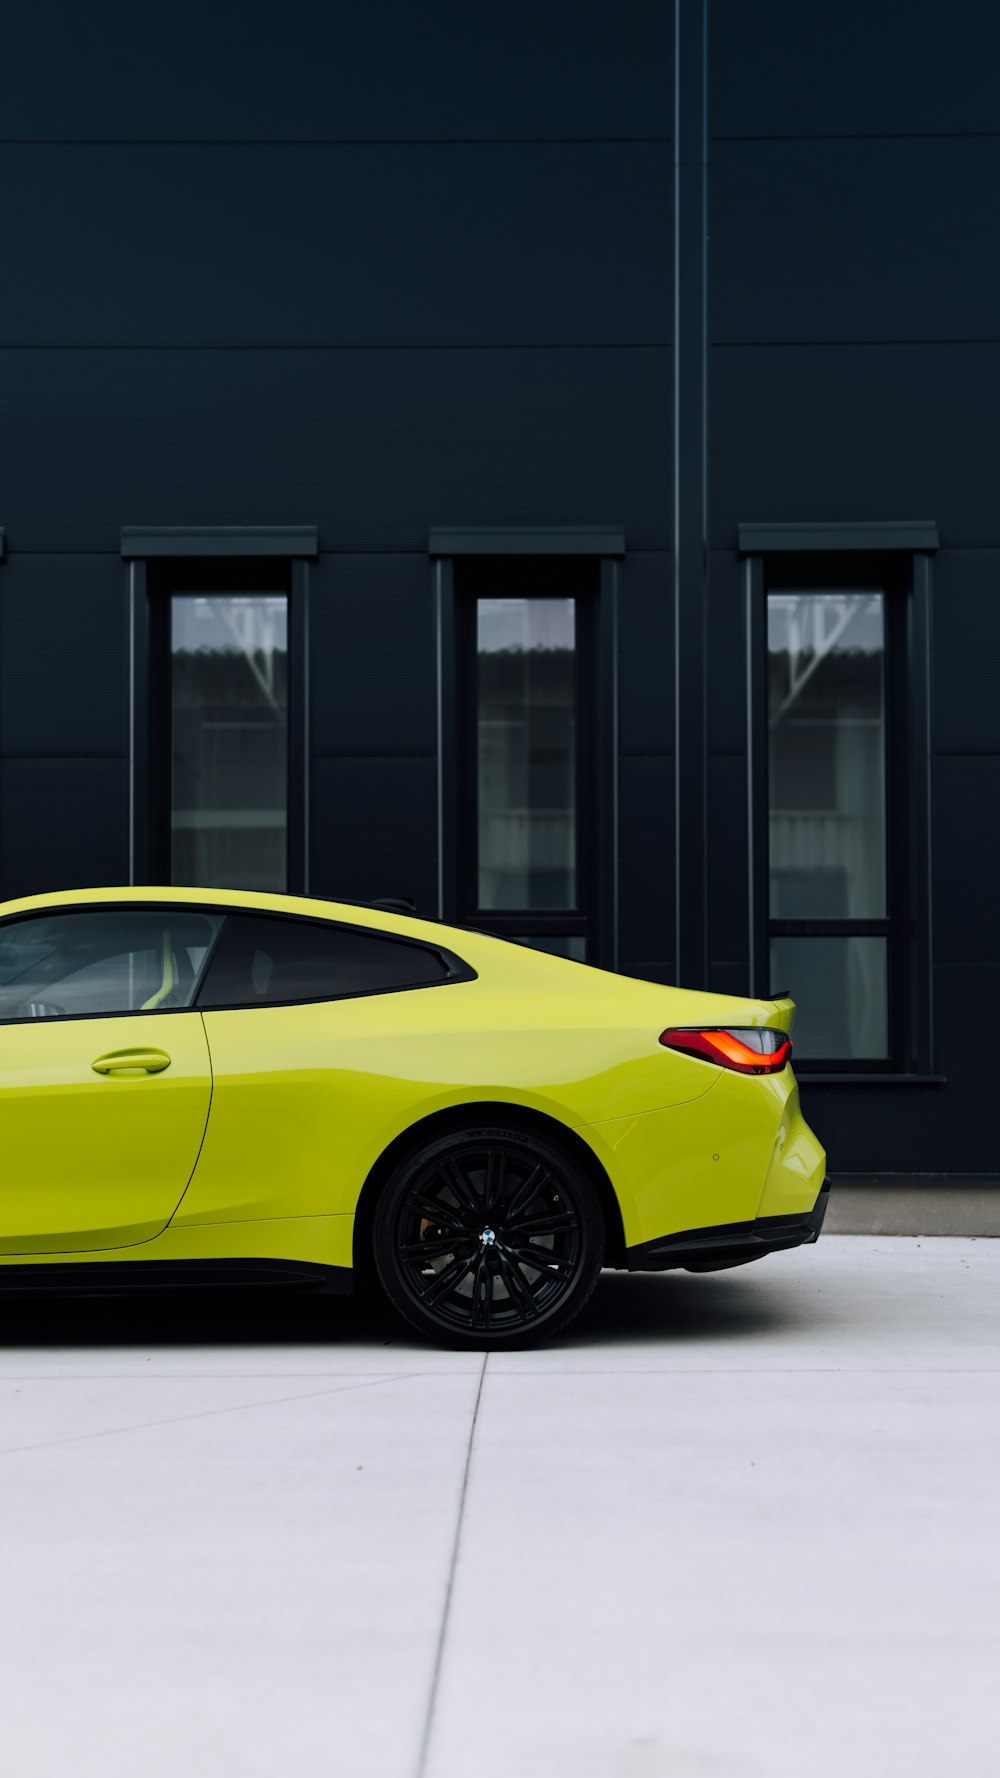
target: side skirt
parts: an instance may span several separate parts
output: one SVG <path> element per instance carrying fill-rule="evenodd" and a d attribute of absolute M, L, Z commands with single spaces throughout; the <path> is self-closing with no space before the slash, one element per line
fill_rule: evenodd
<path fill-rule="evenodd" d="M 826 1179 L 812 1210 L 788 1216 L 761 1217 L 754 1220 L 680 1232 L 625 1249 L 627 1270 L 658 1270 L 680 1268 L 698 1272 L 723 1269 L 747 1263 L 772 1253 L 815 1242 L 821 1230 L 829 1201 L 830 1182 Z"/>
<path fill-rule="evenodd" d="M 202 1260 L 136 1260 L 19 1264 L 0 1267 L 0 1294 L 34 1294 L 39 1292 L 99 1295 L 160 1289 L 290 1288 L 317 1291 L 324 1294 L 350 1294 L 353 1289 L 353 1272 L 350 1268 L 281 1259 L 214 1259 Z"/>

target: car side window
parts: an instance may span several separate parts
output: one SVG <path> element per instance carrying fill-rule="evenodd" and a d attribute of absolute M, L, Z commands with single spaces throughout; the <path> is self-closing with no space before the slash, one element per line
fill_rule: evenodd
<path fill-rule="evenodd" d="M 245 914 L 229 914 L 196 1003 L 202 1010 L 321 1000 L 426 986 L 448 979 L 451 972 L 445 959 L 432 949 L 416 943 L 319 922 Z"/>
<path fill-rule="evenodd" d="M 178 909 L 117 909 L 59 911 L 12 920 L 0 926 L 0 1021 L 110 1015 L 187 1007 L 192 1004 L 202 966 L 221 924 L 221 917 Z"/>

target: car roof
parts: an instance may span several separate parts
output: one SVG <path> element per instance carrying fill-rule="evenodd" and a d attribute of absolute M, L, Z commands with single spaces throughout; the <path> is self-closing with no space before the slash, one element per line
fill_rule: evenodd
<path fill-rule="evenodd" d="M 0 920 L 50 909 L 177 904 L 189 908 L 217 907 L 320 919 L 418 941 L 454 953 L 480 976 L 507 990 L 543 990 L 585 1001 L 595 994 L 610 1014 L 612 998 L 621 1010 L 638 1011 L 643 1004 L 650 1017 L 660 1016 L 664 1025 L 683 1012 L 685 1022 L 768 1024 L 779 1022 L 780 1013 L 774 1004 L 660 985 L 615 973 L 488 934 L 396 912 L 381 905 L 238 889 L 141 884 L 99 886 L 38 894 L 0 903 Z"/>
<path fill-rule="evenodd" d="M 188 908 L 219 908 L 321 919 L 422 942 L 453 951 L 475 965 L 481 952 L 495 952 L 503 959 L 505 973 L 512 968 L 518 973 L 521 964 L 566 962 L 487 935 L 406 914 L 380 904 L 230 888 L 144 884 L 99 886 L 37 894 L 0 903 L 0 920 L 48 910 L 94 907 L 167 905 L 174 904 Z"/>
<path fill-rule="evenodd" d="M 282 913 L 324 919 L 389 931 L 406 928 L 410 936 L 425 936 L 440 943 L 441 926 L 383 904 L 230 888 L 145 884 L 139 885 L 109 885 L 40 893 L 0 903 L 0 918 L 48 909 L 117 905 L 179 904 L 185 906 L 220 906 L 238 910 Z"/>

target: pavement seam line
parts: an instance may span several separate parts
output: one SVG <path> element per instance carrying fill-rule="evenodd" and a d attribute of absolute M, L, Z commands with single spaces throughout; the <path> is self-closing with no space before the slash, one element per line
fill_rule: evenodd
<path fill-rule="evenodd" d="M 38 1450 L 87 1440 L 114 1436 L 223 1415 L 300 1402 L 374 1386 L 380 1383 L 390 1383 L 410 1380 L 410 1374 L 400 1374 L 291 1395 L 285 1395 L 254 1402 L 236 1403 L 193 1412 L 188 1414 L 164 1417 L 142 1422 L 96 1429 L 14 1447 L 0 1448 L 0 1458 L 18 1455 Z"/>
<path fill-rule="evenodd" d="M 423 1727 L 415 1771 L 415 1778 L 425 1778 L 434 1723 L 459 1555 L 469 1484 L 473 1450 L 489 1355 L 487 1351 L 483 1358 L 470 1427 L 448 1574 Z"/>

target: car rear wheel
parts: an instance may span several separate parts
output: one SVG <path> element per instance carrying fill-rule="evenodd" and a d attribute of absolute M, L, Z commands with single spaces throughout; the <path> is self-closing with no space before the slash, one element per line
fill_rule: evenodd
<path fill-rule="evenodd" d="M 441 1342 L 484 1349 L 531 1344 L 564 1328 L 590 1297 L 598 1278 L 604 1251 L 604 1221 L 598 1194 L 584 1170 L 555 1144 L 514 1127 L 472 1127 L 452 1131 L 411 1151 L 387 1179 L 374 1213 L 374 1256 L 379 1277 L 391 1302 L 419 1332 Z"/>

